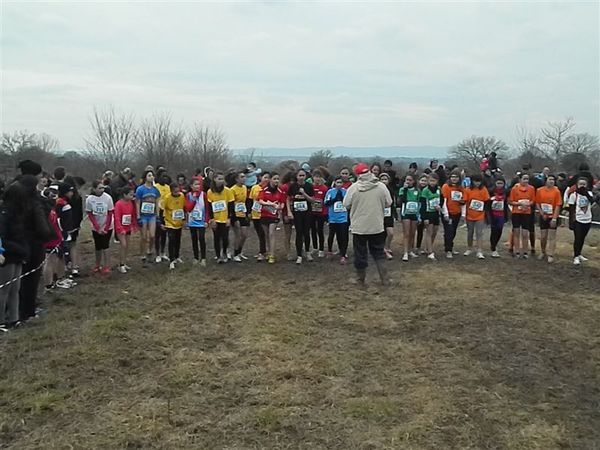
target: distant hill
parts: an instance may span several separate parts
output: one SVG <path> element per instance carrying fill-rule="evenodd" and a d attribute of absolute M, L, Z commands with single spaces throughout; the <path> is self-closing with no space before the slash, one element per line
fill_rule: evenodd
<path fill-rule="evenodd" d="M 276 147 L 254 148 L 255 158 L 266 157 L 271 158 L 278 157 L 292 159 L 303 158 L 307 158 L 313 153 L 317 151 L 327 149 L 332 151 L 335 156 L 347 156 L 355 158 L 363 157 L 370 158 L 377 156 L 384 158 L 420 158 L 438 158 L 443 159 L 447 157 L 448 147 L 434 146 L 394 146 L 372 147 L 353 147 L 338 146 L 334 147 L 302 147 L 294 148 Z M 250 149 L 233 149 L 234 153 L 240 155 L 247 155 Z"/>

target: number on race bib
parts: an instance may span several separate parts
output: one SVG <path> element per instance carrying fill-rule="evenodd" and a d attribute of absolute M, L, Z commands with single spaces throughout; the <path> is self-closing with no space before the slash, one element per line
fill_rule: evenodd
<path fill-rule="evenodd" d="M 435 210 L 440 204 L 440 199 L 438 198 L 433 198 L 428 201 L 428 206 L 430 211 Z"/>
<path fill-rule="evenodd" d="M 384 209 L 384 217 L 391 217 L 391 207 L 387 207 L 385 208 Z"/>
<path fill-rule="evenodd" d="M 491 208 L 496 211 L 500 211 L 504 210 L 504 201 L 500 200 L 494 200 L 496 201 L 492 201 Z"/>
<path fill-rule="evenodd" d="M 455 201 L 459 201 L 462 200 L 463 195 L 461 191 L 459 191 L 455 190 L 451 192 L 451 200 Z"/>
<path fill-rule="evenodd" d="M 247 209 L 246 210 L 246 205 L 243 203 L 235 203 L 235 212 L 238 213 L 246 213 Z"/>
<path fill-rule="evenodd" d="M 131 225 L 132 221 L 132 215 L 130 214 L 123 214 L 121 218 L 121 223 L 123 226 L 127 226 Z"/>
<path fill-rule="evenodd" d="M 408 214 L 415 214 L 417 213 L 419 209 L 419 205 L 418 202 L 410 201 L 405 204 L 405 213 Z"/>
<path fill-rule="evenodd" d="M 321 200 L 315 200 L 313 203 L 312 208 L 313 212 L 322 212 L 323 208 L 323 204 L 322 204 Z"/>
<path fill-rule="evenodd" d="M 226 211 L 226 204 L 224 200 L 220 200 L 212 203 L 212 208 L 214 213 L 218 213 L 221 212 Z"/>
<path fill-rule="evenodd" d="M 106 205 L 102 203 L 95 203 L 94 206 L 93 211 L 94 215 L 102 215 L 106 214 Z"/>
<path fill-rule="evenodd" d="M 477 200 L 473 199 L 475 200 L 471 200 L 470 206 L 470 210 L 471 209 L 475 211 L 479 211 L 480 212 L 484 210 L 484 202 Z"/>
<path fill-rule="evenodd" d="M 343 202 L 339 201 L 338 201 L 334 203 L 333 208 L 334 213 L 343 213 L 347 211 L 343 204 Z"/>
<path fill-rule="evenodd" d="M 141 213 L 146 214 L 154 214 L 155 212 L 155 208 L 156 206 L 154 202 L 142 202 L 140 210 L 141 210 Z"/>
<path fill-rule="evenodd" d="M 586 197 L 582 196 L 578 196 L 578 198 L 577 203 L 580 208 L 584 208 L 588 206 L 589 205 L 589 201 Z"/>
<path fill-rule="evenodd" d="M 253 203 L 252 207 L 252 211 L 259 212 L 262 210 L 262 206 L 259 202 L 255 200 Z"/>
<path fill-rule="evenodd" d="M 191 216 L 194 221 L 202 221 L 203 219 L 203 211 L 196 209 L 195 209 L 191 212 Z"/>
<path fill-rule="evenodd" d="M 551 204 L 543 203 L 539 206 L 541 206 L 541 209 L 544 214 L 552 214 L 553 212 L 553 208 Z"/>
<path fill-rule="evenodd" d="M 172 220 L 182 220 L 185 218 L 185 214 L 183 209 L 172 210 Z"/>
<path fill-rule="evenodd" d="M 307 201 L 295 201 L 293 204 L 294 210 L 299 212 L 303 212 L 308 210 L 308 206 Z"/>

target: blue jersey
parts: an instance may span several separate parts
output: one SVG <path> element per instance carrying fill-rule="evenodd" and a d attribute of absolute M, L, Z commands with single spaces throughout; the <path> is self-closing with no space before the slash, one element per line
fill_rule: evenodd
<path fill-rule="evenodd" d="M 348 223 L 348 213 L 346 209 L 343 205 L 343 200 L 346 194 L 347 190 L 343 188 L 339 189 L 332 188 L 327 191 L 324 201 L 328 208 L 328 223 Z"/>
<path fill-rule="evenodd" d="M 140 201 L 140 216 L 156 216 L 157 212 L 156 202 L 160 197 L 160 193 L 158 189 L 154 186 L 148 187 L 144 184 L 139 186 L 136 190 L 135 195 L 136 199 Z"/>
<path fill-rule="evenodd" d="M 194 205 L 193 209 L 189 212 L 188 217 L 188 227 L 197 228 L 206 228 L 206 222 L 205 193 L 201 191 L 198 197 L 194 197 L 193 193 L 191 192 L 187 194 L 187 202 Z"/>

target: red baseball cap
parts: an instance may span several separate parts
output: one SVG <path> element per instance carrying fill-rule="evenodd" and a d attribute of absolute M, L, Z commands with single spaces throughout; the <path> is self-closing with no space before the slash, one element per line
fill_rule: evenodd
<path fill-rule="evenodd" d="M 359 176 L 360 175 L 367 173 L 370 169 L 368 165 L 364 163 L 359 163 L 355 165 L 354 170 L 355 175 Z"/>

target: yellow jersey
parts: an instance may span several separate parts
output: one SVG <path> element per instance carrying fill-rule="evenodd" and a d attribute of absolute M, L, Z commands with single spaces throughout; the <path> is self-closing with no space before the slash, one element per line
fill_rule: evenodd
<path fill-rule="evenodd" d="M 160 195 L 159 204 L 159 209 L 162 210 L 164 209 L 164 199 L 168 196 L 170 195 L 170 187 L 168 184 L 164 184 L 156 183 L 155 186 L 159 191 Z"/>
<path fill-rule="evenodd" d="M 251 216 L 252 220 L 259 220 L 261 217 L 261 213 L 262 205 L 258 201 L 258 197 L 260 193 L 263 188 L 261 185 L 257 184 L 251 187 L 250 193 L 250 197 L 253 201 L 252 209 L 251 212 Z"/>
<path fill-rule="evenodd" d="M 185 219 L 185 195 L 181 193 L 176 197 L 169 193 L 163 200 L 163 215 L 166 228 L 175 229 L 179 229 L 183 227 Z"/>
<path fill-rule="evenodd" d="M 246 185 L 239 186 L 236 184 L 229 189 L 233 192 L 234 200 L 234 209 L 236 217 L 244 218 L 247 215 L 246 202 L 248 191 Z"/>
<path fill-rule="evenodd" d="M 218 193 L 214 192 L 210 188 L 207 194 L 207 200 L 211 205 L 214 221 L 221 223 L 226 223 L 228 219 L 228 213 L 229 203 L 234 201 L 234 197 L 233 193 L 230 188 L 224 187 L 222 192 Z"/>

